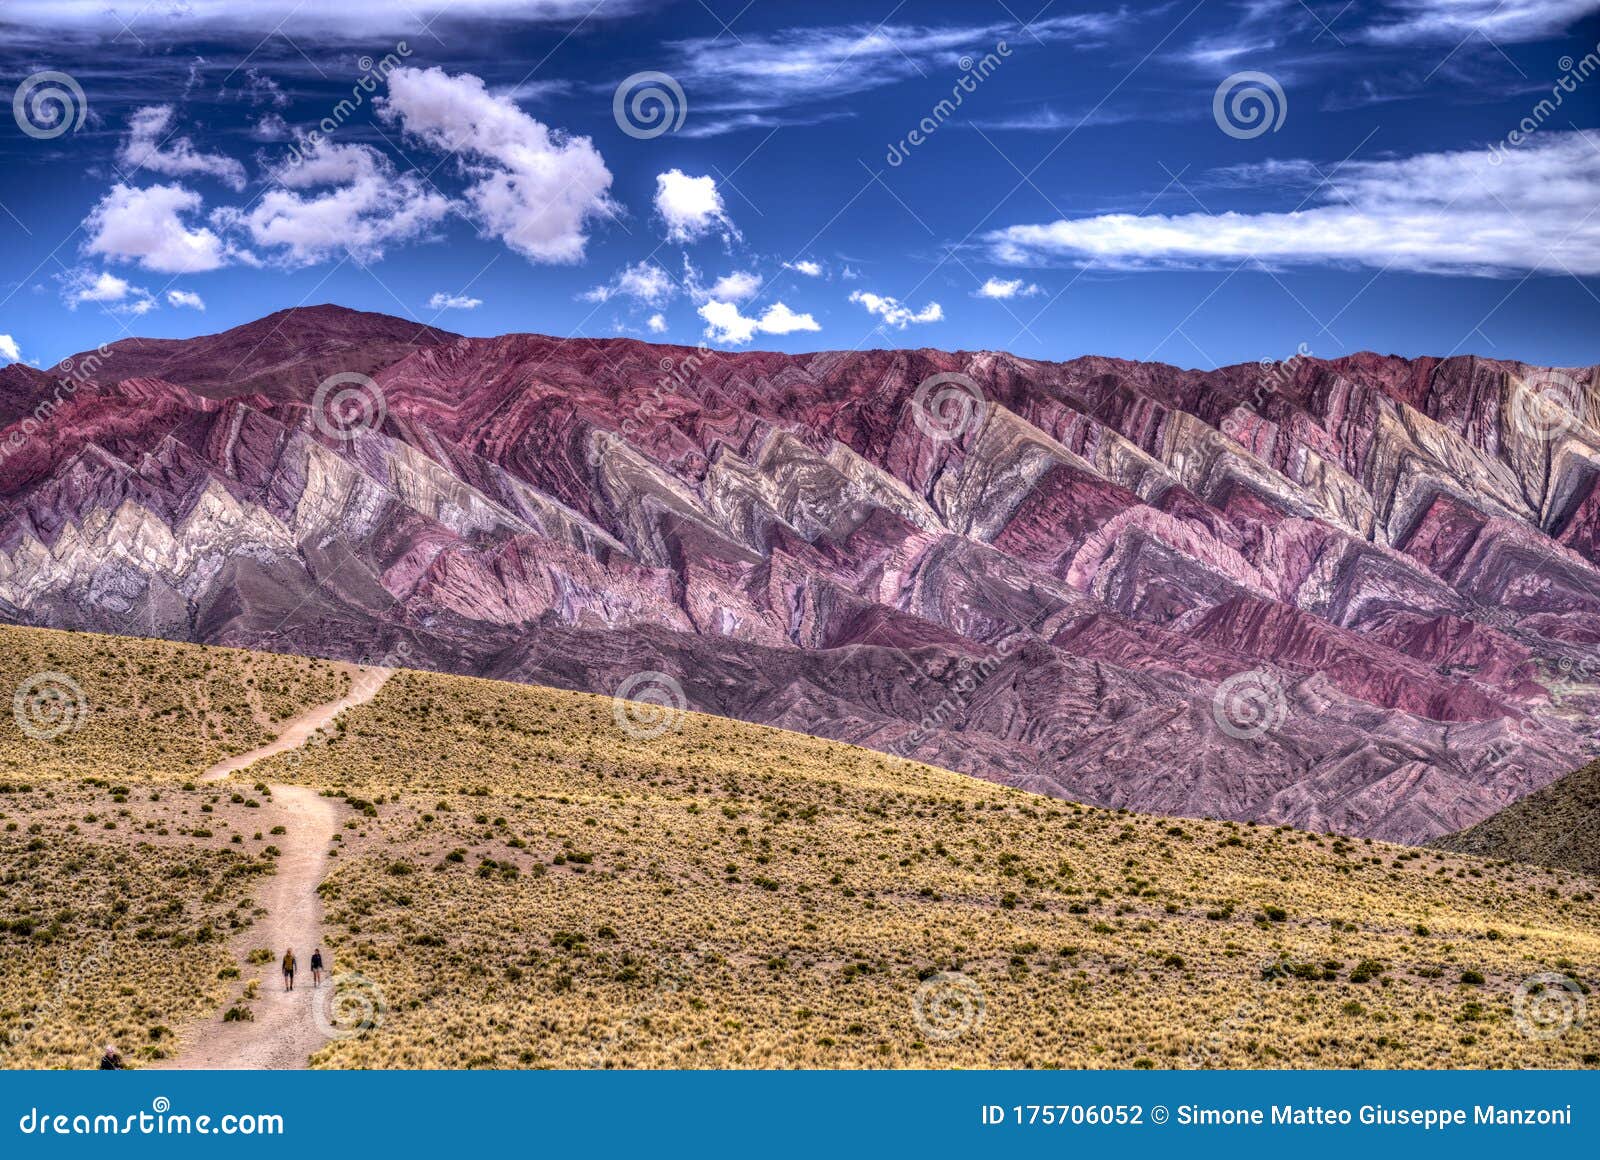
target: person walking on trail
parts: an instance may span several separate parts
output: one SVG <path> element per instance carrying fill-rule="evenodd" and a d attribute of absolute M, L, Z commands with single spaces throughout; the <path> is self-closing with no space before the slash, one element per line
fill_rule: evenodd
<path fill-rule="evenodd" d="M 320 981 L 324 968 L 323 958 L 320 948 L 315 948 L 311 958 L 310 964 L 313 975 L 314 988 L 320 985 Z"/>
<path fill-rule="evenodd" d="M 127 1066 L 116 1047 L 110 1044 L 106 1045 L 98 1066 L 98 1070 L 125 1070 Z"/>
<path fill-rule="evenodd" d="M 282 967 L 285 985 L 285 990 L 292 991 L 294 987 L 294 978 L 296 967 L 296 960 L 292 948 L 286 951 L 282 961 Z"/>

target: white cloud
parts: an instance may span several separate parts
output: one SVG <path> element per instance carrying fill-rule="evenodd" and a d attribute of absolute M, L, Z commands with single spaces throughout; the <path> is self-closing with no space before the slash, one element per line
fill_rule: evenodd
<path fill-rule="evenodd" d="M 389 73 L 387 97 L 379 100 L 380 115 L 433 148 L 459 155 L 462 169 L 473 181 L 464 194 L 481 228 L 532 262 L 573 263 L 583 258 L 589 221 L 614 214 L 616 207 L 608 192 L 613 178 L 597 149 L 587 137 L 576 137 L 552 129 L 520 110 L 512 99 L 491 94 L 480 77 L 464 73 L 452 77 L 438 67 L 426 69 L 400 68 Z"/>
<path fill-rule="evenodd" d="M 147 106 L 136 109 L 129 118 L 129 132 L 120 145 L 117 156 L 118 164 L 130 168 L 130 177 L 143 169 L 169 176 L 210 176 L 236 191 L 242 191 L 246 184 L 246 171 L 240 161 L 220 154 L 200 152 L 188 136 L 177 136 L 172 128 L 176 110 L 169 104 Z"/>
<path fill-rule="evenodd" d="M 67 296 L 68 306 L 75 306 L 82 303 L 111 303 L 125 300 L 133 289 L 128 281 L 106 271 L 94 276 L 87 271 L 77 271 L 69 281 Z"/>
<path fill-rule="evenodd" d="M 1041 287 L 1032 283 L 1024 283 L 1023 279 L 1008 280 L 989 277 L 975 293 L 979 297 L 1000 300 L 1004 300 L 1019 297 L 1031 297 L 1042 293 Z"/>
<path fill-rule="evenodd" d="M 519 23 L 584 21 L 599 16 L 622 16 L 642 7 L 634 0 L 408 0 L 404 3 L 379 3 L 368 0 L 339 4 L 308 4 L 303 0 L 186 0 L 164 3 L 130 0 L 6 0 L 6 21 L 60 32 L 67 29 L 121 38 L 124 44 L 133 35 L 156 41 L 201 31 L 272 36 L 290 22 L 296 36 L 325 37 L 347 41 L 421 33 L 454 20 L 494 20 Z"/>
<path fill-rule="evenodd" d="M 645 305 L 656 306 L 668 301 L 677 293 L 678 287 L 670 275 L 660 266 L 647 260 L 625 267 L 610 283 L 595 287 L 581 295 L 584 300 L 603 303 L 617 296 L 630 297 Z"/>
<path fill-rule="evenodd" d="M 940 322 L 944 317 L 941 305 L 932 301 L 920 311 L 914 311 L 894 298 L 861 291 L 853 291 L 849 297 L 849 301 L 863 306 L 868 312 L 881 318 L 886 325 L 903 330 L 908 324 Z"/>
<path fill-rule="evenodd" d="M 450 209 L 450 203 L 413 173 L 399 174 L 391 161 L 372 147 L 358 144 L 339 144 L 321 138 L 304 151 L 299 162 L 287 162 L 273 173 L 277 184 L 248 208 L 219 210 L 214 220 L 245 231 L 257 247 L 277 251 L 280 263 L 292 267 L 314 264 L 336 254 L 348 253 L 363 263 L 380 260 L 389 246 L 427 236 Z"/>
<path fill-rule="evenodd" d="M 1367 30 L 1367 38 L 1388 44 L 1421 41 L 1457 43 L 1479 32 L 1495 43 L 1529 42 L 1558 35 L 1582 18 L 1600 9 L 1600 0 L 1394 0 L 1386 17 Z"/>
<path fill-rule="evenodd" d="M 646 324 L 649 332 L 658 334 L 663 333 L 668 329 L 668 325 L 663 315 L 657 312 L 649 317 Z"/>
<path fill-rule="evenodd" d="M 1342 165 L 1311 207 L 1292 212 L 1155 215 L 1111 214 L 1032 225 L 1017 225 L 987 235 L 998 259 L 1019 264 L 1086 263 L 1129 269 L 1197 266 L 1257 259 L 1266 264 L 1353 264 L 1418 272 L 1487 275 L 1527 271 L 1600 275 L 1600 215 L 1593 212 L 1600 199 L 1600 149 L 1582 133 L 1549 133 L 1504 149 L 1425 154 L 1402 159 Z"/>
<path fill-rule="evenodd" d="M 206 307 L 203 298 L 197 293 L 181 289 L 169 289 L 165 296 L 169 305 L 175 308 L 185 308 L 198 310 L 203 312 Z"/>
<path fill-rule="evenodd" d="M 720 228 L 725 238 L 739 238 L 739 232 L 727 214 L 723 200 L 711 176 L 692 177 L 675 168 L 656 177 L 655 208 L 667 228 L 667 240 L 678 244 L 693 242 Z"/>
<path fill-rule="evenodd" d="M 76 310 L 81 304 L 93 304 L 113 313 L 126 315 L 141 316 L 157 309 L 159 304 L 154 294 L 144 288 L 133 285 L 127 280 L 105 271 L 97 273 L 79 267 L 58 277 L 63 284 L 63 298 L 69 310 Z"/>
<path fill-rule="evenodd" d="M 268 111 L 251 124 L 250 135 L 253 139 L 265 142 L 276 142 L 287 141 L 291 136 L 290 128 L 284 118 L 277 113 Z"/>
<path fill-rule="evenodd" d="M 698 313 L 706 322 L 705 335 L 713 341 L 725 345 L 743 345 L 749 343 L 756 333 L 785 334 L 801 331 L 820 331 L 820 326 L 809 313 L 796 313 L 779 301 L 771 305 L 757 319 L 742 315 L 737 304 L 733 302 L 712 300 L 700 306 Z"/>
<path fill-rule="evenodd" d="M 472 310 L 482 305 L 481 299 L 464 295 L 454 295 L 443 292 L 435 292 L 428 301 L 428 307 L 436 310 L 453 309 Z"/>
<path fill-rule="evenodd" d="M 761 278 L 753 272 L 733 272 L 718 279 L 706 293 L 707 298 L 729 301 L 742 301 L 752 297 L 759 291 L 763 283 Z"/>
<path fill-rule="evenodd" d="M 137 261 L 143 268 L 164 273 L 193 273 L 216 269 L 226 264 L 233 255 L 219 236 L 208 227 L 188 225 L 185 218 L 203 208 L 200 195 L 178 184 L 152 186 L 140 189 L 117 183 L 90 212 L 83 225 L 88 238 L 84 250 L 114 259 Z"/>
<path fill-rule="evenodd" d="M 18 342 L 9 334 L 0 334 L 0 363 L 14 363 L 22 361 L 21 351 Z"/>
<path fill-rule="evenodd" d="M 723 36 L 685 40 L 671 45 L 681 57 L 668 69 L 693 91 L 716 94 L 719 103 L 699 111 L 722 114 L 686 126 L 695 137 L 784 124 L 811 123 L 838 114 L 816 108 L 819 103 L 907 80 L 926 81 L 937 68 L 961 76 L 963 55 L 979 62 L 992 54 L 997 68 L 1020 46 L 1064 41 L 1081 50 L 1104 44 L 1108 36 L 1134 18 L 1121 11 L 1114 13 L 1085 13 L 1032 20 L 1025 30 L 1016 23 L 1003 21 L 957 26 L 878 25 L 819 26 L 783 29 L 762 35 L 742 31 L 738 39 Z M 778 118 L 769 111 L 791 106 L 803 106 L 805 116 Z M 996 50 L 1000 41 L 1008 42 L 1004 56 Z"/>
<path fill-rule="evenodd" d="M 809 277 L 821 277 L 824 271 L 820 263 L 806 258 L 792 263 L 785 262 L 783 267 Z"/>

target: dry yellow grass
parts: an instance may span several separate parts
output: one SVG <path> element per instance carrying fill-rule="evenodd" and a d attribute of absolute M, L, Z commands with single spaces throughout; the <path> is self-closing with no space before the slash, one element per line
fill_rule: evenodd
<path fill-rule="evenodd" d="M 253 771 L 269 779 L 294 779 L 353 798 L 336 866 L 323 885 L 335 965 L 384 997 L 382 1026 L 330 1045 L 315 1060 L 330 1067 L 1224 1066 L 1395 1067 L 1591 1066 L 1600 1063 L 1600 1015 L 1548 1039 L 1523 1034 L 1515 1017 L 1517 989 L 1539 973 L 1593 982 L 1600 973 L 1600 907 L 1593 878 L 1403 847 L 1254 826 L 1159 818 L 1074 806 L 818 739 L 690 715 L 678 730 L 640 741 L 618 727 L 609 698 L 403 672 L 324 744 Z M 1536 1020 L 1570 995 L 1549 984 L 1525 1006 Z"/>
<path fill-rule="evenodd" d="M 85 1065 L 108 1037 L 136 1058 L 157 1058 L 185 1018 L 217 1019 L 260 915 L 253 901 L 274 837 L 252 829 L 256 782 L 298 781 L 346 798 L 324 892 L 332 966 L 360 1004 L 381 997 L 379 1024 L 323 1048 L 317 1066 L 824 1067 L 907 1066 L 1592 1066 L 1600 1062 L 1600 1013 L 1547 1039 L 1523 1034 L 1516 1017 L 1518 988 L 1538 974 L 1593 983 L 1600 974 L 1600 883 L 1580 875 L 1281 829 L 1152 817 L 1075 806 L 813 738 L 689 714 L 661 737 L 636 739 L 617 725 L 609 698 L 407 672 L 301 752 L 259 764 L 229 784 L 184 788 L 205 764 L 270 736 L 272 718 L 344 692 L 345 673 L 322 663 L 145 642 L 0 630 L 0 674 L 12 680 L 49 666 L 77 674 L 94 707 L 83 728 L 53 743 L 3 734 L 8 794 L 0 794 L 0 1031 L 23 1033 L 5 1059 L 14 1066 Z M 1536 1019 L 1581 998 L 1549 981 L 1522 1008 Z M 183 702 L 181 677 L 205 684 L 208 710 Z"/>
<path fill-rule="evenodd" d="M 119 778 L 182 779 L 225 757 L 251 749 L 275 737 L 279 721 L 308 705 L 335 699 L 349 689 L 349 667 L 324 660 L 133 638 L 0 626 L 0 780 L 80 776 L 86 773 Z"/>
<path fill-rule="evenodd" d="M 236 965 L 231 947 L 259 916 L 252 897 L 272 867 L 275 836 L 261 821 L 258 805 L 271 797 L 249 783 L 197 787 L 186 782 L 216 760 L 271 739 L 279 721 L 306 706 L 340 696 L 349 685 L 345 669 L 327 662 L 144 640 L 0 627 L 0 694 L 10 694 L 41 674 L 57 675 L 28 687 L 19 716 L 0 698 L 0 1067 L 91 1067 L 106 1042 L 115 1042 L 132 1064 L 163 1058 L 186 1021 L 211 1017 L 232 985 L 224 975 Z M 26 701 L 65 692 L 54 707 Z"/>

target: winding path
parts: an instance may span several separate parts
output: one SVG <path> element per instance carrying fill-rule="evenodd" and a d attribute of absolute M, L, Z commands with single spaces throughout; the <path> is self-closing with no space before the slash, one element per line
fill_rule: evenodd
<path fill-rule="evenodd" d="M 313 988 L 309 963 L 313 948 L 319 945 L 322 907 L 317 889 L 323 877 L 327 848 L 338 827 L 333 803 L 308 787 L 275 784 L 261 811 L 263 828 L 282 825 L 287 832 L 276 841 L 281 853 L 257 900 L 268 913 L 243 936 L 237 948 L 245 978 L 260 977 L 259 996 L 245 1004 L 237 988 L 221 1010 L 237 1003 L 252 1008 L 254 1021 L 223 1023 L 221 1012 L 185 1032 L 182 1051 L 159 1066 L 192 1069 L 302 1069 L 327 1037 L 320 1025 L 318 1003 L 332 993 L 325 977 L 321 991 Z M 389 668 L 369 668 L 355 671 L 350 692 L 341 699 L 312 707 L 289 721 L 273 742 L 215 764 L 201 775 L 200 782 L 219 782 L 265 759 L 298 748 L 341 713 L 374 697 L 393 673 Z M 299 965 L 294 992 L 284 991 L 279 963 L 286 948 L 293 948 Z M 271 947 L 275 959 L 259 966 L 243 964 L 243 956 L 254 947 Z"/>

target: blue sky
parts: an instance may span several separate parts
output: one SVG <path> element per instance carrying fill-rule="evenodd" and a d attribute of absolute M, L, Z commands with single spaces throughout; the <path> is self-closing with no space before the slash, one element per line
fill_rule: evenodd
<path fill-rule="evenodd" d="M 522 330 L 791 351 L 868 347 L 994 348 L 1051 360 L 1096 353 L 1200 367 L 1308 353 L 1478 354 L 1571 366 L 1600 359 L 1600 0 L 1180 0 L 1165 4 L 971 3 L 783 4 L 762 0 L 413 0 L 331 4 L 306 0 L 8 0 L 0 9 L 0 80 L 14 102 L 0 117 L 0 357 L 40 363 L 131 334 L 178 337 L 214 332 L 288 306 L 333 301 L 478 335 Z"/>

